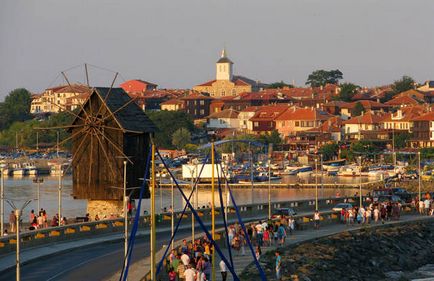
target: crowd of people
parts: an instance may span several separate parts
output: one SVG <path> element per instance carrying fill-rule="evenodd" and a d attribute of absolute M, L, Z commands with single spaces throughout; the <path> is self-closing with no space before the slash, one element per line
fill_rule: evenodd
<path fill-rule="evenodd" d="M 399 220 L 401 213 L 401 209 L 402 207 L 400 203 L 386 202 L 380 203 L 372 203 L 367 206 L 354 206 L 351 208 L 343 208 L 340 213 L 340 218 L 341 222 L 348 225 L 356 224 L 370 224 L 371 222 L 378 223 L 381 221 L 383 223 L 387 221 L 394 220 Z"/>

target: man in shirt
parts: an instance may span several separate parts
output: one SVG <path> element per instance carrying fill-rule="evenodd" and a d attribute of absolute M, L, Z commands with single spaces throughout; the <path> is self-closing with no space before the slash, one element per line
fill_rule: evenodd
<path fill-rule="evenodd" d="M 427 197 L 424 201 L 424 210 L 425 208 L 424 214 L 429 215 L 430 203 L 430 201 Z"/>
<path fill-rule="evenodd" d="M 184 273 L 185 279 L 185 281 L 195 281 L 196 277 L 196 270 L 191 267 L 193 266 L 189 265 L 188 264 L 187 268 Z"/>
<path fill-rule="evenodd" d="M 181 260 L 184 266 L 187 266 L 190 262 L 190 257 L 185 253 L 184 252 L 181 256 Z"/>
<path fill-rule="evenodd" d="M 281 259 L 280 252 L 278 251 L 275 252 L 276 259 L 275 263 L 276 277 L 277 280 L 281 280 Z"/>

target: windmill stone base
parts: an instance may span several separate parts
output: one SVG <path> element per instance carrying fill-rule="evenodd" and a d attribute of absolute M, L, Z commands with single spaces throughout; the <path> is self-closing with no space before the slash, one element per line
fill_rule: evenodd
<path fill-rule="evenodd" d="M 123 217 L 123 201 L 113 200 L 88 200 L 87 208 L 87 212 L 93 221 L 96 215 L 101 219 L 107 218 L 106 219 L 114 218 Z"/>

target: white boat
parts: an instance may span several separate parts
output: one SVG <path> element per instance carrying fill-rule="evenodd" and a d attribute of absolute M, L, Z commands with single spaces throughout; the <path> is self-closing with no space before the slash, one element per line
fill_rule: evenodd
<path fill-rule="evenodd" d="M 341 160 L 330 161 L 324 162 L 322 166 L 324 171 L 339 171 L 339 169 L 345 165 L 345 163 L 346 159 L 339 159 Z"/>
<path fill-rule="evenodd" d="M 12 175 L 15 176 L 24 176 L 28 174 L 28 170 L 25 168 L 17 168 L 13 170 Z"/>
<path fill-rule="evenodd" d="M 288 175 L 307 176 L 308 176 L 313 173 L 313 168 L 310 166 L 303 166 L 301 167 L 297 167 L 288 172 Z"/>
<path fill-rule="evenodd" d="M 359 173 L 360 168 L 358 166 L 352 165 L 347 165 L 340 168 L 337 174 L 339 176 L 346 176 L 350 177 L 359 176 L 360 172 Z"/>

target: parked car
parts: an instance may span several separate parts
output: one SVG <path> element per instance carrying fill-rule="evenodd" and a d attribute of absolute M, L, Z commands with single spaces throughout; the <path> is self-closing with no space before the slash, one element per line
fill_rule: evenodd
<path fill-rule="evenodd" d="M 295 210 L 291 208 L 278 208 L 280 209 L 275 209 L 275 210 L 272 215 L 272 219 L 279 219 L 283 216 L 287 217 L 296 215 L 297 214 Z"/>
<path fill-rule="evenodd" d="M 333 207 L 331 211 L 338 212 L 342 211 L 342 209 L 352 209 L 353 207 L 354 206 L 350 203 L 339 203 Z"/>

